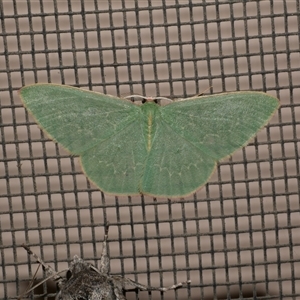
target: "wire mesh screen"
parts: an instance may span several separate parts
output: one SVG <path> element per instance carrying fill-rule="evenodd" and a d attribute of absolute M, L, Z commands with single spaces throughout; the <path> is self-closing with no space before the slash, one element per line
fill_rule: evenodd
<path fill-rule="evenodd" d="M 110 222 L 109 241 L 112 274 L 120 274 L 147 285 L 166 286 L 191 278 L 191 284 L 175 291 L 159 292 L 132 291 L 125 294 L 128 299 L 300 299 L 300 220 L 299 187 L 300 105 L 299 1 L 180 1 L 176 0 L 146 1 L 50 1 L 40 0 L 30 1 L 0 0 L 0 116 L 1 120 L 0 203 L 0 244 L 1 256 L 0 299 L 10 299 L 22 295 L 38 267 L 21 246 L 25 242 L 47 263 L 57 270 L 65 270 L 75 253 L 93 264 L 99 265 L 105 222 Z M 47 82 L 65 84 L 122 97 L 134 94 L 180 98 L 194 95 L 243 90 L 264 91 L 280 99 L 281 108 L 271 121 L 250 144 L 219 163 L 216 171 L 205 187 L 192 196 L 176 201 L 146 197 L 117 197 L 104 194 L 88 181 L 81 170 L 78 158 L 71 155 L 43 134 L 21 103 L 18 93 L 20 87 L 37 82 Z M 29 297 L 53 297 L 57 288 L 50 279 Z M 39 270 L 36 278 L 42 279 L 45 275 Z"/>

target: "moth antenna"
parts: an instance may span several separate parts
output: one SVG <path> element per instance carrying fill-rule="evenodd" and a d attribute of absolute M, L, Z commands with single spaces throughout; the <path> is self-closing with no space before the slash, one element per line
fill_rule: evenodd
<path fill-rule="evenodd" d="M 24 244 L 21 246 L 26 250 L 29 255 L 33 256 L 36 261 L 43 267 L 48 277 L 49 276 L 53 275 L 52 276 L 55 280 L 59 280 L 62 279 L 61 276 L 57 275 L 58 274 L 52 267 L 48 265 L 37 255 L 33 252 L 32 251 L 29 246 L 28 246 Z"/>
<path fill-rule="evenodd" d="M 130 95 L 123 98 L 129 99 L 134 97 L 137 98 L 141 98 L 145 100 L 149 97 L 141 96 L 143 95 L 139 95 L 135 94 L 137 95 Z"/>
<path fill-rule="evenodd" d="M 207 88 L 202 92 L 196 95 L 189 98 L 189 99 L 194 98 L 200 97 L 204 95 L 207 91 L 213 88 L 212 86 L 211 86 Z M 184 98 L 180 98 L 179 101 L 183 101 L 186 99 Z"/>
<path fill-rule="evenodd" d="M 110 270 L 110 264 L 108 252 L 108 246 L 107 244 L 109 227 L 109 223 L 108 222 L 105 224 L 104 233 L 104 239 L 102 245 L 102 252 L 100 260 L 100 266 L 99 270 L 101 274 L 102 273 L 106 275 L 108 275 Z"/>
<path fill-rule="evenodd" d="M 155 100 L 166 100 L 172 102 L 173 102 L 173 100 L 169 98 L 165 97 L 154 97 Z"/>

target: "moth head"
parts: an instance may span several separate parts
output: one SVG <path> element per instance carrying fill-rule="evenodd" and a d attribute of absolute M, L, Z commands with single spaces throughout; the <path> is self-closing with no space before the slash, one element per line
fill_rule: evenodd
<path fill-rule="evenodd" d="M 76 255 L 73 257 L 73 261 L 71 262 L 67 276 L 67 280 L 68 279 L 72 276 L 73 276 L 78 273 L 83 271 L 84 270 L 91 269 L 92 265 L 91 264 L 86 262 L 81 258 Z"/>

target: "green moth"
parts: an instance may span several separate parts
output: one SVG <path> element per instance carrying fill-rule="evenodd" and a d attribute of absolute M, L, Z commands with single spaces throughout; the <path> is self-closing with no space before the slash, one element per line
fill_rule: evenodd
<path fill-rule="evenodd" d="M 140 106 L 125 99 L 63 85 L 47 84 L 36 84 L 23 87 L 19 93 L 25 106 L 32 114 L 40 126 L 53 139 L 74 155 L 79 155 L 83 169 L 88 178 L 104 192 L 116 195 L 134 195 L 143 194 L 158 197 L 184 197 L 194 192 L 206 183 L 214 171 L 217 161 L 230 155 L 236 150 L 246 145 L 269 120 L 279 107 L 279 100 L 262 92 L 237 92 L 195 97 L 174 101 L 168 105 L 160 106 L 150 99 Z"/>

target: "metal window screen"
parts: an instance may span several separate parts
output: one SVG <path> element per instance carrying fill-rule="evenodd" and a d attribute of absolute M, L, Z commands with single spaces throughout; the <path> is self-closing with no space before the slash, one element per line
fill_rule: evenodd
<path fill-rule="evenodd" d="M 23 293 L 37 266 L 20 245 L 25 242 L 48 263 L 57 270 L 64 270 L 75 253 L 96 265 L 101 252 L 104 222 L 109 221 L 111 225 L 109 234 L 111 262 L 111 273 L 124 275 L 143 284 L 166 286 L 190 278 L 192 282 L 190 287 L 164 293 L 135 291 L 126 293 L 127 299 L 300 299 L 300 220 L 299 187 L 300 106 L 299 1 L 181 1 L 177 0 L 145 1 L 57 1 L 35 0 L 31 1 L 3 0 L 0 4 L 0 116 L 1 120 L 0 203 L 0 240 L 1 260 L 0 299 L 15 298 Z M 280 99 L 281 107 L 270 123 L 250 144 L 219 164 L 215 173 L 206 186 L 196 194 L 181 201 L 143 197 L 114 197 L 103 194 L 84 177 L 77 160 L 43 134 L 23 107 L 17 93 L 22 86 L 36 82 L 61 83 L 119 96 L 135 94 L 176 98 L 196 95 L 211 87 L 206 93 L 242 90 L 266 91 Z M 36 292 L 44 297 L 54 295 L 55 289 L 49 281 Z M 44 275 L 39 269 L 38 279 Z"/>

